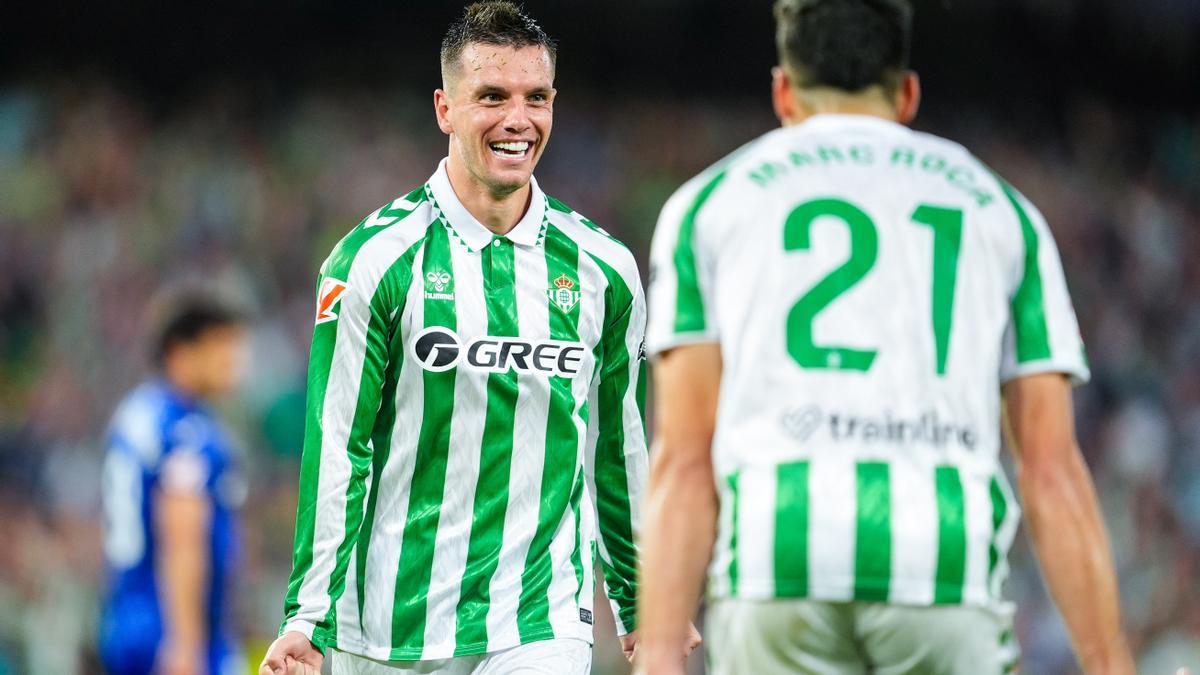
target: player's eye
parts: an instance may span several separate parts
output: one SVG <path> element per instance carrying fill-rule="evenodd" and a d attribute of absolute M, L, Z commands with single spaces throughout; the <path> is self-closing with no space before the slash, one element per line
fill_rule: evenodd
<path fill-rule="evenodd" d="M 530 96 L 529 99 L 532 102 L 543 103 L 549 100 L 546 94 L 538 93 Z"/>
<path fill-rule="evenodd" d="M 502 102 L 503 98 L 499 93 L 493 92 L 489 92 L 484 94 L 479 98 L 483 101 L 491 103 L 495 103 Z"/>

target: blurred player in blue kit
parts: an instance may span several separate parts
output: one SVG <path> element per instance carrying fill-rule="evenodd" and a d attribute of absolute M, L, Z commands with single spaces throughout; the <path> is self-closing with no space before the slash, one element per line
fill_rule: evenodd
<path fill-rule="evenodd" d="M 206 403 L 235 390 L 241 375 L 245 335 L 241 313 L 213 294 L 193 289 L 163 296 L 153 313 L 152 350 L 157 372 L 127 395 L 116 410 L 109 430 L 103 476 L 103 495 L 106 527 L 104 545 L 109 587 L 100 629 L 100 651 L 106 670 L 115 675 L 158 673 L 165 675 L 194 675 L 238 672 L 243 661 L 233 627 L 231 582 L 241 554 L 236 511 L 246 489 L 229 438 Z"/>

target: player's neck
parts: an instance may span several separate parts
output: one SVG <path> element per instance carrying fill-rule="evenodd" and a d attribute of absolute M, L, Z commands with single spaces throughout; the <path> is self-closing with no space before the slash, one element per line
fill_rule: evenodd
<path fill-rule="evenodd" d="M 187 399 L 193 401 L 198 401 L 206 399 L 208 393 L 201 376 L 188 364 L 168 360 L 163 369 L 163 376 L 170 388 Z"/>
<path fill-rule="evenodd" d="M 879 92 L 870 89 L 862 93 L 851 94 L 830 88 L 817 88 L 813 89 L 794 90 L 795 104 L 792 116 L 783 121 L 785 127 L 799 124 L 812 117 L 825 114 L 860 115 L 880 118 L 894 122 L 898 121 L 898 113 L 894 104 Z"/>
<path fill-rule="evenodd" d="M 456 196 L 469 213 L 486 228 L 497 235 L 503 235 L 512 230 L 526 213 L 530 201 L 531 187 L 529 182 L 511 192 L 499 194 L 495 193 L 451 159 L 447 164 L 447 172 L 451 186 Z"/>

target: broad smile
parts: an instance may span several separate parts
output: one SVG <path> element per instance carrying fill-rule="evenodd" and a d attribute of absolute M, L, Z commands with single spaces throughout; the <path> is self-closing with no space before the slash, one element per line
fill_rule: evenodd
<path fill-rule="evenodd" d="M 526 158 L 533 146 L 533 142 L 521 140 L 523 141 L 494 141 L 488 144 L 493 155 L 508 160 L 522 160 Z"/>

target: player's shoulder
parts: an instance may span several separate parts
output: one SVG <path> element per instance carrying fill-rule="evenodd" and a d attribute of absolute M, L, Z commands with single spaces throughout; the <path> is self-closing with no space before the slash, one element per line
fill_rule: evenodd
<path fill-rule="evenodd" d="M 998 172 L 962 144 L 946 138 L 925 132 L 913 132 L 914 137 L 919 138 L 926 148 L 939 151 L 950 160 L 946 163 L 952 173 L 954 165 L 967 167 L 973 174 L 970 179 L 977 188 L 973 193 L 979 206 L 987 206 L 993 203 L 998 203 L 1011 206 L 1020 219 L 1032 214 L 1041 217 L 1033 203 Z"/>
<path fill-rule="evenodd" d="M 617 272 L 631 289 L 640 279 L 636 260 L 632 252 L 624 243 L 588 218 L 560 200 L 546 193 L 547 208 L 546 215 L 548 223 L 573 241 L 582 252 Z"/>
<path fill-rule="evenodd" d="M 162 452 L 165 428 L 172 414 L 172 403 L 164 386 L 160 382 L 148 381 L 139 385 L 126 394 L 114 411 L 109 432 L 114 441 L 113 450 L 133 453 L 144 465 L 152 464 Z"/>
<path fill-rule="evenodd" d="M 385 265 L 401 255 L 412 245 L 425 237 L 428 229 L 437 219 L 426 185 L 422 185 L 403 195 L 395 198 L 377 208 L 365 217 L 351 230 L 338 241 L 322 266 L 322 274 L 345 279 L 355 262 L 365 258 L 380 259 Z"/>
<path fill-rule="evenodd" d="M 998 178 L 995 172 L 973 152 L 960 142 L 928 132 L 914 130 L 910 130 L 909 135 L 915 152 L 922 153 L 914 158 L 918 161 L 924 161 L 927 166 L 936 166 L 936 158 L 945 158 L 948 169 L 954 166 L 964 166 L 989 178 Z"/>
<path fill-rule="evenodd" d="M 774 130 L 747 142 L 708 167 L 684 183 L 668 198 L 661 212 L 658 225 L 660 229 L 670 228 L 679 229 L 686 222 L 695 218 L 699 211 L 715 197 L 726 185 L 726 177 L 735 174 L 741 165 L 754 161 L 757 155 L 769 146 L 769 141 L 778 130 Z"/>

